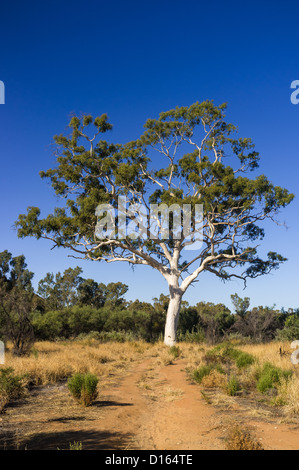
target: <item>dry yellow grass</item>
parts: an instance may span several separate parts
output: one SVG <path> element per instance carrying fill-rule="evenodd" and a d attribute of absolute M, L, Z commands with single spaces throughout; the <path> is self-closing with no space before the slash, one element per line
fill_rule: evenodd
<path fill-rule="evenodd" d="M 5 367 L 11 367 L 15 370 L 16 374 L 28 374 L 30 381 L 36 384 L 43 385 L 54 383 L 64 379 L 77 372 L 84 373 L 89 372 L 104 378 L 125 371 L 127 364 L 131 362 L 136 361 L 143 357 L 149 346 L 144 343 L 118 343 L 96 344 L 92 345 L 81 342 L 54 343 L 48 342 L 39 342 L 35 344 L 34 353 L 27 357 L 14 357 L 8 348 L 6 355 Z"/>
<path fill-rule="evenodd" d="M 192 370 L 198 367 L 203 364 L 203 358 L 206 352 L 209 348 L 208 346 L 200 344 L 180 343 L 180 348 L 182 351 L 182 357 L 186 360 L 187 364 L 187 368 L 188 370 Z"/>
<path fill-rule="evenodd" d="M 206 388 L 223 388 L 226 386 L 227 380 L 225 375 L 218 372 L 217 370 L 213 370 L 213 371 L 202 379 L 201 385 Z"/>
<path fill-rule="evenodd" d="M 272 342 L 272 343 L 261 344 L 251 345 L 246 345 L 238 346 L 238 349 L 242 350 L 257 357 L 261 364 L 266 362 L 270 362 L 277 367 L 284 369 L 284 370 L 292 368 L 291 357 L 292 351 L 289 343 Z M 284 351 L 286 355 L 280 356 L 280 348 Z"/>
<path fill-rule="evenodd" d="M 170 387 L 166 387 L 162 390 L 161 395 L 165 400 L 167 402 L 171 402 L 180 399 L 184 394 L 184 393 L 181 389 Z"/>
<path fill-rule="evenodd" d="M 223 408 L 227 410 L 230 409 L 235 409 L 236 403 L 235 397 L 231 397 L 222 391 L 219 391 L 219 393 L 213 395 L 208 397 L 211 404 L 215 405 L 214 406 Z"/>
<path fill-rule="evenodd" d="M 127 373 L 129 363 L 155 357 L 155 367 L 162 367 L 171 363 L 175 360 L 169 349 L 161 342 L 150 344 L 141 341 L 121 343 L 111 342 L 103 344 L 93 341 L 70 341 L 66 342 L 37 342 L 34 347 L 34 352 L 28 357 L 14 357 L 9 349 L 6 352 L 6 362 L 4 367 L 12 367 L 16 374 L 28 374 L 29 380 L 35 384 L 44 385 L 57 382 L 65 379 L 77 372 L 83 373 L 90 372 L 100 377 L 102 386 L 113 382 L 117 376 Z M 293 379 L 285 382 L 279 387 L 276 403 L 284 406 L 285 413 L 289 416 L 299 415 L 299 367 L 292 364 L 290 359 L 291 351 L 288 344 L 273 343 L 258 345 L 241 345 L 236 347 L 252 355 L 257 358 L 257 362 L 242 372 L 238 372 L 243 387 L 249 389 L 254 385 L 257 368 L 269 361 L 274 365 L 283 369 L 292 369 L 294 373 Z M 188 370 L 193 370 L 204 363 L 203 358 L 210 347 L 201 344 L 187 343 L 181 342 L 179 346 L 181 352 L 180 356 L 184 361 Z M 214 372 L 203 379 L 203 387 L 217 387 L 222 388 L 225 375 Z M 285 351 L 290 350 L 290 354 L 279 356 L 280 347 Z M 149 382 L 145 380 L 144 388 L 150 386 Z"/>
<path fill-rule="evenodd" d="M 299 379 L 297 375 L 295 375 L 289 380 L 284 380 L 278 388 L 278 394 L 275 400 L 275 403 L 285 406 L 284 407 L 285 414 L 289 417 L 295 416 L 299 416 Z"/>

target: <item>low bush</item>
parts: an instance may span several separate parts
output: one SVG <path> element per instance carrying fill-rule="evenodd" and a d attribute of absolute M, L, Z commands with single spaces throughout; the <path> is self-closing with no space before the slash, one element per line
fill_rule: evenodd
<path fill-rule="evenodd" d="M 224 374 L 224 372 L 220 365 L 214 364 L 207 364 L 209 365 L 204 365 L 193 371 L 192 375 L 192 379 L 199 384 L 202 383 L 203 378 L 209 375 L 213 372 L 215 371 L 219 374 Z"/>
<path fill-rule="evenodd" d="M 241 352 L 237 358 L 236 361 L 236 366 L 240 369 L 246 368 L 253 364 L 255 362 L 255 358 L 251 355 L 247 353 L 243 352 Z"/>
<path fill-rule="evenodd" d="M 232 376 L 228 381 L 225 388 L 226 388 L 226 391 L 229 396 L 235 396 L 241 390 L 241 386 L 239 381 L 238 380 L 235 376 Z"/>
<path fill-rule="evenodd" d="M 96 398 L 98 394 L 97 390 L 98 380 L 97 376 L 89 373 L 85 374 L 75 373 L 68 381 L 68 387 L 70 392 L 75 399 L 80 403 L 85 406 L 90 406 Z"/>
<path fill-rule="evenodd" d="M 204 359 L 209 364 L 225 364 L 229 363 L 233 361 L 239 369 L 245 368 L 251 366 L 255 361 L 255 357 L 245 352 L 239 350 L 233 347 L 229 344 L 224 343 L 219 345 L 207 352 Z"/>
<path fill-rule="evenodd" d="M 192 377 L 194 381 L 200 384 L 205 376 L 209 375 L 213 369 L 214 368 L 210 365 L 204 365 L 199 368 L 194 370 L 192 374 Z"/>
<path fill-rule="evenodd" d="M 251 355 L 245 352 L 239 350 L 229 345 L 224 348 L 222 354 L 223 357 L 229 358 L 235 362 L 236 366 L 240 369 L 248 367 L 254 363 L 255 362 L 255 358 Z"/>
<path fill-rule="evenodd" d="M 276 389 L 281 383 L 283 379 L 287 380 L 293 375 L 292 371 L 288 370 L 283 370 L 275 366 L 270 363 L 265 363 L 258 373 L 257 376 L 257 388 L 261 393 L 265 393 L 272 389 Z"/>
<path fill-rule="evenodd" d="M 19 398 L 25 393 L 25 386 L 24 382 L 25 376 L 20 376 L 15 374 L 13 368 L 9 367 L 10 368 L 6 368 L 0 369 L 0 412 L 2 412 L 4 408 L 9 402 L 11 400 Z"/>
<path fill-rule="evenodd" d="M 201 383 L 204 388 L 221 388 L 225 387 L 226 381 L 226 376 L 215 368 L 208 375 L 204 376 Z"/>
<path fill-rule="evenodd" d="M 222 347 L 220 344 L 212 349 L 208 350 L 203 358 L 206 363 L 209 364 L 216 364 L 223 363 L 227 362 L 225 358 L 223 357 L 222 352 Z"/>

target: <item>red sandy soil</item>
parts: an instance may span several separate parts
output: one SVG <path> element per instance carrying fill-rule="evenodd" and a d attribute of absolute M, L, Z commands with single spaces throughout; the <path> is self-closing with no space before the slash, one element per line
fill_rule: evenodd
<path fill-rule="evenodd" d="M 157 450 L 225 450 L 225 439 L 234 424 L 246 425 L 265 450 L 299 450 L 299 426 L 292 424 L 277 424 L 277 421 L 246 417 L 236 405 L 227 410 L 209 405 L 200 393 L 200 387 L 188 381 L 185 369 L 186 365 L 182 359 L 175 360 L 175 364 L 157 368 L 151 358 L 141 363 L 133 364 L 125 377 L 118 379 L 117 383 L 104 389 L 92 407 L 83 408 L 72 400 L 65 384 L 57 385 L 33 389 L 26 399 L 12 404 L 0 418 L 0 449 L 69 449 L 70 443 L 77 442 L 82 443 L 83 450 L 136 450 L 140 449 Z"/>

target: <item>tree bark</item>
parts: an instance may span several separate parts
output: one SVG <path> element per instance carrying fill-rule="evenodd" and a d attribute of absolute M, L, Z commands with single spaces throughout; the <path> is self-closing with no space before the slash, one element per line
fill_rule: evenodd
<path fill-rule="evenodd" d="M 176 336 L 178 323 L 181 304 L 182 296 L 182 292 L 176 287 L 169 285 L 170 293 L 170 301 L 168 307 L 165 328 L 164 343 L 168 346 L 172 346 L 176 344 Z"/>

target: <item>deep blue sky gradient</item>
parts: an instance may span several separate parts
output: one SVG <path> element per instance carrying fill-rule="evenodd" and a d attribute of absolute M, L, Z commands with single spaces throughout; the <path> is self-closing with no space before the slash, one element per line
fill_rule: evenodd
<path fill-rule="evenodd" d="M 290 104 L 291 82 L 299 78 L 298 40 L 299 4 L 295 1 L 206 2 L 200 1 L 99 1 L 55 0 L 42 2 L 28 1 L 2 2 L 0 8 L 0 78 L 6 85 L 6 104 L 0 106 L 0 158 L 1 216 L 0 251 L 7 249 L 15 255 L 25 254 L 29 268 L 35 272 L 35 285 L 48 271 L 57 272 L 71 266 L 82 265 L 84 276 L 93 278 L 100 282 L 121 281 L 129 284 L 128 298 L 149 301 L 162 292 L 167 293 L 167 286 L 159 274 L 146 267 L 133 269 L 123 264 L 101 264 L 69 259 L 65 250 L 51 250 L 48 241 L 31 239 L 19 240 L 13 228 L 14 220 L 31 205 L 41 207 L 43 216 L 49 213 L 57 202 L 48 184 L 39 177 L 39 171 L 51 167 L 54 162 L 51 145 L 54 134 L 64 132 L 71 112 L 99 115 L 106 112 L 115 128 L 107 138 L 117 142 L 125 142 L 139 137 L 145 120 L 171 108 L 213 98 L 215 104 L 228 103 L 227 120 L 238 125 L 241 136 L 252 138 L 262 157 L 259 171 L 266 174 L 273 182 L 297 194 L 299 166 L 299 106 Z M 298 261 L 299 203 L 297 198 L 280 218 L 288 224 L 288 229 L 269 225 L 263 249 L 277 251 L 290 259 L 282 268 L 269 276 L 249 281 L 246 291 L 239 280 L 224 284 L 209 274 L 201 276 L 198 283 L 187 291 L 185 299 L 192 303 L 202 300 L 230 304 L 230 293 L 250 296 L 253 305 L 276 305 L 280 307 L 299 307 L 298 284 Z"/>

